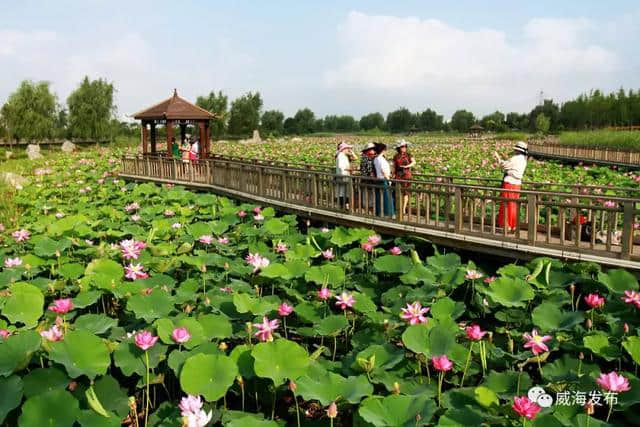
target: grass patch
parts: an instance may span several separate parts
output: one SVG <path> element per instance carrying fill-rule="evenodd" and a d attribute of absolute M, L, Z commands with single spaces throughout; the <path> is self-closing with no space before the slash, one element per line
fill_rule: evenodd
<path fill-rule="evenodd" d="M 534 137 L 534 135 L 529 133 L 524 132 L 512 131 L 507 131 L 509 132 L 496 133 L 493 137 L 494 140 L 501 140 L 522 141 L 526 141 Z"/>
<path fill-rule="evenodd" d="M 600 130 L 594 131 L 570 132 L 562 132 L 557 139 L 559 143 L 572 146 L 622 150 L 627 151 L 640 151 L 640 131 L 622 131 Z"/>

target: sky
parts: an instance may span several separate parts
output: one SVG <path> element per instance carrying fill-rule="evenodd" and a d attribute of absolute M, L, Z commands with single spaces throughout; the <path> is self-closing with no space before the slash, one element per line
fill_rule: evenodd
<path fill-rule="evenodd" d="M 194 102 L 197 96 L 220 90 L 232 99 L 252 90 L 261 92 L 265 110 L 278 109 L 291 116 L 300 108 L 309 107 L 319 116 L 338 114 L 362 115 L 376 110 L 385 114 L 402 106 L 418 112 L 431 107 L 447 118 L 456 110 L 464 108 L 479 116 L 498 110 L 528 112 L 542 96 L 561 102 L 596 88 L 609 92 L 622 87 L 640 89 L 640 4 L 637 0 L 604 2 L 588 0 L 488 1 L 459 0 L 450 2 L 421 0 L 387 1 L 292 0 L 178 1 L 25 0 L 4 3 L 0 21 L 0 104 L 4 102 L 22 80 L 49 81 L 61 105 L 85 76 L 107 79 L 115 85 L 118 116 L 123 118 L 169 97 L 175 87 L 181 96 Z"/>

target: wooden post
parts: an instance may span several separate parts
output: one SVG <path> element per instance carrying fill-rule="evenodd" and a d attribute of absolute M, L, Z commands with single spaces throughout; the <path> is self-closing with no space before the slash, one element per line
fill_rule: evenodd
<path fill-rule="evenodd" d="M 633 215 L 634 210 L 633 206 L 633 202 L 629 201 L 625 201 L 623 204 L 623 225 L 621 247 L 621 259 L 630 259 L 631 254 L 633 246 L 633 224 L 634 220 Z"/>
<path fill-rule="evenodd" d="M 317 192 L 318 187 L 317 178 L 317 174 L 316 172 L 312 172 L 312 180 L 311 191 L 312 205 L 313 207 L 317 207 L 318 203 L 318 190 Z"/>
<path fill-rule="evenodd" d="M 172 150 L 173 127 L 173 121 L 171 120 L 166 120 L 166 124 L 167 142 L 167 151 L 169 154 Z"/>
<path fill-rule="evenodd" d="M 402 188 L 399 182 L 397 181 L 396 181 L 391 184 L 395 186 L 395 199 L 396 217 L 398 222 L 402 222 L 404 219 L 404 215 L 402 203 Z M 447 214 L 448 216 L 448 211 Z"/>
<path fill-rule="evenodd" d="M 156 126 L 155 122 L 151 122 L 150 125 L 150 132 L 151 148 L 151 152 L 156 155 Z"/>
<path fill-rule="evenodd" d="M 199 148 L 200 152 L 197 154 L 201 157 L 203 156 L 204 150 L 203 146 L 204 148 L 206 138 L 206 134 L 205 125 L 204 121 L 200 121 L 199 124 L 199 135 L 200 135 L 199 139 L 200 143 L 199 144 Z"/>
<path fill-rule="evenodd" d="M 143 154 L 147 154 L 148 153 L 147 140 L 147 133 L 146 122 L 142 120 L 141 125 L 141 138 Z"/>
<path fill-rule="evenodd" d="M 458 234 L 462 233 L 463 217 L 462 193 L 462 189 L 459 187 L 455 187 L 455 211 L 454 232 Z M 448 216 L 448 211 L 447 214 Z"/>
<path fill-rule="evenodd" d="M 528 243 L 531 245 L 535 245 L 537 238 L 537 220 L 538 222 L 537 213 L 536 198 L 537 198 L 535 194 L 527 194 L 528 210 Z"/>

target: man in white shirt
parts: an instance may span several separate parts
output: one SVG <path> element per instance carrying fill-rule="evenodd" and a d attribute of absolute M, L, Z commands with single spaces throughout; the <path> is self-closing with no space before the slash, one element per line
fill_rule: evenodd
<path fill-rule="evenodd" d="M 374 161 L 374 167 L 377 178 L 382 181 L 382 189 L 376 189 L 376 195 L 375 199 L 376 203 L 376 215 L 384 214 L 384 216 L 394 216 L 394 201 L 391 192 L 391 186 L 389 181 L 391 178 L 391 168 L 389 163 L 384 156 L 386 152 L 386 145 L 382 143 L 376 143 L 375 147 L 377 155 Z M 383 205 L 383 209 L 381 209 L 381 201 Z"/>
<path fill-rule="evenodd" d="M 510 199 L 519 200 L 522 181 L 527 165 L 528 147 L 526 143 L 522 141 L 518 141 L 514 147 L 514 152 L 513 156 L 506 160 L 502 160 L 498 154 L 494 152 L 495 159 L 502 168 L 504 173 L 502 187 L 505 191 L 501 193 L 500 197 Z M 518 211 L 518 203 L 507 201 L 502 201 L 499 209 L 498 224 L 501 227 L 505 227 L 505 216 L 506 218 L 506 225 L 509 231 L 514 231 L 517 223 Z"/>
<path fill-rule="evenodd" d="M 351 176 L 351 166 L 350 162 L 356 158 L 352 151 L 353 147 L 345 142 L 343 141 L 338 145 L 336 155 L 336 174 L 339 178 L 336 178 L 337 185 L 336 189 L 340 207 L 348 207 L 350 195 L 347 189 L 348 180 L 344 178 L 340 178 L 340 176 Z"/>

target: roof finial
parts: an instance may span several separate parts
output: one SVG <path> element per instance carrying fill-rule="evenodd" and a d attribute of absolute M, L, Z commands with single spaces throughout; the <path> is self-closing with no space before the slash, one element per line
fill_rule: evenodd
<path fill-rule="evenodd" d="M 177 97 L 177 90 L 178 89 L 174 88 L 174 92 L 173 96 L 176 97 Z"/>

